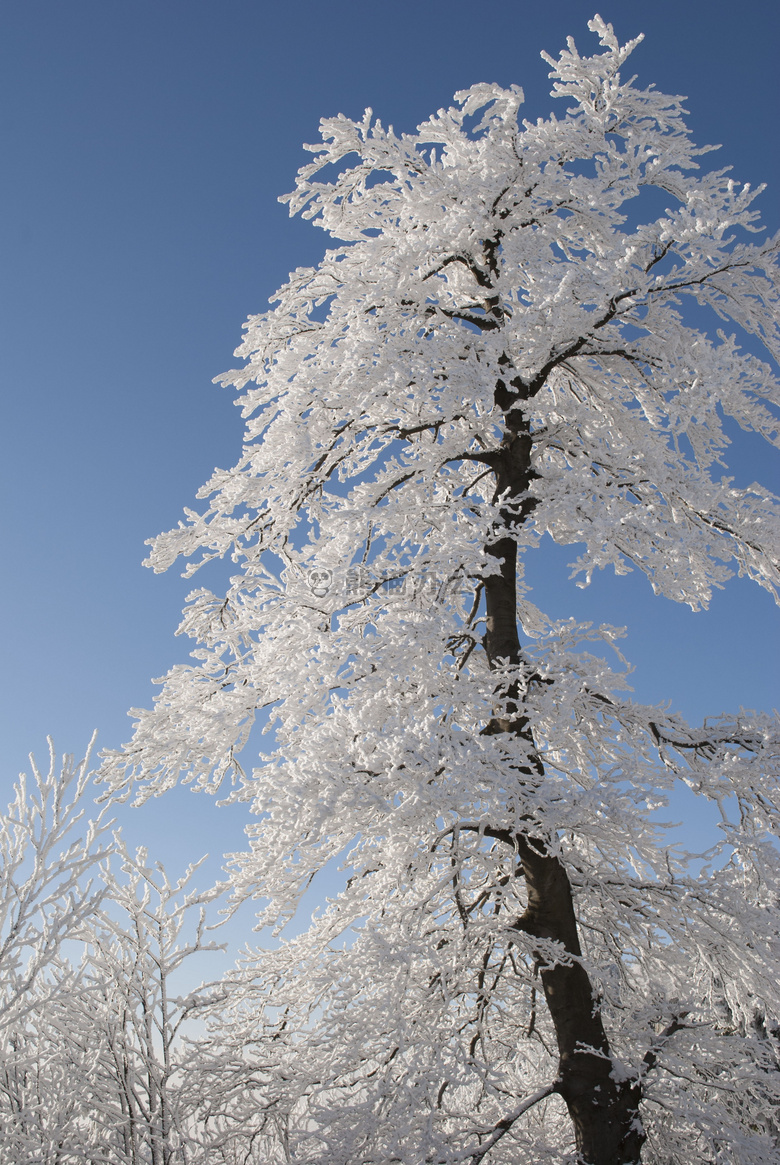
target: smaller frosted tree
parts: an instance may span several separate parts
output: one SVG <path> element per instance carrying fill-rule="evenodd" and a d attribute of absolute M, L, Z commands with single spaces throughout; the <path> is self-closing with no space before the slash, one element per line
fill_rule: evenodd
<path fill-rule="evenodd" d="M 51 1165 L 192 1165 L 211 1162 L 196 1114 L 202 1106 L 202 1073 L 187 1037 L 195 1034 L 193 1022 L 221 993 L 213 983 L 193 989 L 193 976 L 203 970 L 198 956 L 220 949 L 210 939 L 206 914 L 224 888 L 223 883 L 203 892 L 188 888 L 197 866 L 173 883 L 160 865 L 149 867 L 144 849 L 131 858 L 119 842 L 113 865 L 102 864 L 103 904 L 70 937 L 67 954 L 60 954 L 54 971 L 29 994 L 24 1022 L 16 1025 L 6 1041 L 0 1078 L 0 1154 L 5 1162 Z"/>
<path fill-rule="evenodd" d="M 49 769 L 41 770 L 31 755 L 31 775 L 21 773 L 15 785 L 13 799 L 0 819 L 0 1034 L 23 1023 L 36 987 L 45 991 L 40 981 L 47 969 L 59 962 L 62 946 L 100 906 L 105 890 L 95 878 L 96 868 L 112 846 L 104 837 L 111 824 L 107 819 L 107 809 L 98 812 L 93 800 L 90 807 L 87 792 L 94 779 L 89 767 L 91 746 L 80 763 L 66 755 L 59 764 L 50 740 Z M 56 977 L 48 985 L 55 991 Z"/>
<path fill-rule="evenodd" d="M 68 755 L 58 760 L 50 740 L 49 766 L 42 770 L 31 756 L 31 772 L 18 777 L 10 804 L 0 818 L 0 1157 L 12 1164 L 34 1161 L 49 1165 L 64 1161 L 63 1146 L 83 1126 L 78 1094 L 62 1063 L 52 1061 L 51 1050 L 40 1034 L 81 991 L 80 977 L 65 957 L 68 949 L 75 949 L 80 930 L 99 912 L 105 893 L 98 867 L 114 846 L 105 834 L 110 827 L 107 806 L 100 812 L 88 795 L 93 786 L 89 749 L 81 762 Z"/>
<path fill-rule="evenodd" d="M 197 1133 L 193 1125 L 191 1096 L 199 1094 L 197 1082 L 190 1081 L 190 1055 L 182 1039 L 210 997 L 208 985 L 195 989 L 185 980 L 198 973 L 189 966 L 202 954 L 223 949 L 210 939 L 207 911 L 225 887 L 221 884 L 205 891 L 189 888 L 197 867 L 191 867 L 179 881 L 171 881 L 160 864 L 149 866 L 147 852 L 141 848 L 133 858 L 124 851 L 120 875 L 108 867 L 104 871 L 108 905 L 81 936 L 86 948 L 81 1012 L 75 1025 L 85 1046 L 92 1047 L 94 1055 L 84 1082 L 90 1112 L 108 1161 L 158 1165 L 183 1165 L 196 1158 Z M 67 1043 L 78 1042 L 74 1034 Z"/>
<path fill-rule="evenodd" d="M 322 152 L 300 174 L 289 204 L 337 240 L 317 267 L 294 271 L 269 313 L 249 320 L 241 349 L 247 365 L 223 379 L 241 390 L 248 437 L 241 461 L 203 488 L 209 507 L 155 542 L 150 563 L 161 571 L 179 556 L 232 557 L 238 568 L 225 597 L 194 591 L 181 628 L 198 642 L 194 665 L 174 667 L 152 712 L 141 712 L 134 741 L 105 768 L 115 788 L 138 777 L 142 797 L 185 779 L 211 790 L 232 770 L 259 819 L 234 867 L 236 894 L 266 897 L 261 923 L 283 926 L 318 870 L 341 854 L 350 881 L 308 932 L 248 969 L 223 1029 L 234 1041 L 233 1069 L 222 1072 L 225 1101 L 277 1137 L 279 1160 L 334 1165 L 571 1161 L 600 1165 L 696 1160 L 770 1164 L 777 1159 L 778 863 L 778 724 L 764 715 L 721 717 L 694 731 L 662 709 L 637 706 L 597 651 L 618 632 L 552 622 L 530 601 L 522 566 L 544 536 L 581 547 L 576 572 L 642 570 L 657 593 L 700 609 L 735 570 L 774 591 L 778 581 L 777 500 L 758 483 L 741 490 L 721 473 L 726 417 L 776 444 L 778 391 L 773 367 L 742 348 L 724 326 L 736 326 L 778 358 L 776 241 L 758 241 L 754 194 L 721 171 L 702 173 L 679 100 L 622 80 L 620 71 L 631 51 L 596 17 L 602 51 L 583 59 L 572 42 L 550 66 L 564 115 L 518 126 L 520 89 L 477 84 L 407 136 L 372 118 L 324 120 Z M 665 844 L 653 818 L 677 778 L 722 810 L 722 840 L 698 865 Z M 235 759 L 259 710 L 267 710 L 275 741 L 260 767 L 244 776 Z"/>

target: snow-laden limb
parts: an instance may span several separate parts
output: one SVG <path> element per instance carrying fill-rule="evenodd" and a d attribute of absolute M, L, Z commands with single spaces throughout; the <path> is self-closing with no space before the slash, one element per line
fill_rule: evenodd
<path fill-rule="evenodd" d="M 552 1094 L 555 1090 L 554 1084 L 549 1084 L 539 1089 L 528 1097 L 509 1114 L 498 1122 L 496 1127 L 487 1138 L 482 1141 L 478 1148 L 471 1152 L 467 1150 L 462 1154 L 462 1159 L 477 1165 L 490 1153 L 495 1146 L 511 1129 L 514 1124 L 531 1108 Z"/>
<path fill-rule="evenodd" d="M 23 1021 L 43 972 L 58 961 L 63 945 L 99 907 L 105 892 L 96 876 L 98 863 L 110 852 L 113 843 L 105 836 L 111 825 L 106 806 L 99 812 L 87 794 L 94 778 L 89 767 L 94 737 L 84 758 L 77 762 L 69 755 L 58 761 L 51 740 L 48 770 L 41 769 L 31 755 L 31 774 L 21 774 L 14 786 L 14 798 L 0 817 L 0 1033 Z"/>
<path fill-rule="evenodd" d="M 191 594 L 180 631 L 195 639 L 194 663 L 171 670 L 153 709 L 139 712 L 134 740 L 103 766 L 109 789 L 144 799 L 183 779 L 214 792 L 227 777 L 258 818 L 232 867 L 235 896 L 260 899 L 259 924 L 281 932 L 326 864 L 340 858 L 347 884 L 305 934 L 247 963 L 214 1023 L 203 1118 L 221 1146 L 305 1165 L 416 1165 L 467 1160 L 529 1096 L 555 1084 L 490 1147 L 490 1165 L 581 1159 L 595 1165 L 721 1159 L 765 1165 L 777 1155 L 778 893 L 778 726 L 772 717 L 743 713 L 692 730 L 664 709 L 638 706 L 627 697 L 628 677 L 599 658 L 618 631 L 549 621 L 529 599 L 522 565 L 544 534 L 579 547 L 574 572 L 642 570 L 656 592 L 699 609 L 736 572 L 778 593 L 778 499 L 758 483 L 739 489 L 723 472 L 728 418 L 778 445 L 778 239 L 763 238 L 752 191 L 721 171 L 702 170 L 680 99 L 621 79 L 630 50 L 596 17 L 601 50 L 582 58 L 572 41 L 551 68 L 563 115 L 518 125 L 521 89 L 476 84 L 410 134 L 399 135 L 373 118 L 331 118 L 287 202 L 334 238 L 320 265 L 294 271 L 266 314 L 248 320 L 239 369 L 221 378 L 238 389 L 247 428 L 242 459 L 203 487 L 204 508 L 152 543 L 153 569 L 230 554 L 237 570 L 224 597 L 201 588 Z M 655 816 L 678 779 L 721 809 L 722 841 L 693 859 L 667 846 Z M 259 768 L 242 770 L 236 757 L 259 715 L 270 740 Z M 765 345 L 766 361 L 739 347 L 742 333 Z M 667 209 L 653 218 L 645 192 L 661 192 Z"/>

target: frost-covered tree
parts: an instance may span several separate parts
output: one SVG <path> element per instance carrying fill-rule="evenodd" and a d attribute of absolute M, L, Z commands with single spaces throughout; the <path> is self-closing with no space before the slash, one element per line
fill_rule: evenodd
<path fill-rule="evenodd" d="M 207 987 L 193 988 L 191 963 L 196 956 L 222 949 L 209 938 L 208 910 L 224 888 L 221 884 L 203 892 L 190 887 L 196 867 L 191 867 L 179 881 L 171 881 L 161 864 L 150 866 L 147 851 L 140 849 L 133 858 L 124 851 L 121 875 L 107 866 L 104 872 L 108 905 L 82 934 L 86 949 L 80 1007 L 66 1046 L 93 1050 L 83 1088 L 101 1149 L 100 1161 L 121 1165 L 185 1165 L 194 1158 L 187 1145 L 194 1130 L 189 1095 L 198 1091 L 190 1080 L 189 1057 L 182 1039 L 210 995 Z"/>
<path fill-rule="evenodd" d="M 13 788 L 13 798 L 0 818 L 0 1040 L 5 1031 L 12 1031 L 24 1020 L 36 986 L 45 992 L 57 992 L 57 974 L 44 986 L 40 983 L 47 969 L 58 963 L 63 946 L 98 909 L 105 891 L 94 876 L 98 864 L 112 848 L 105 835 L 108 829 L 107 808 L 99 811 L 87 795 L 94 778 L 89 769 L 91 745 L 81 762 L 68 755 L 58 761 L 50 740 L 49 767 L 43 770 L 31 755 L 31 774 L 21 773 Z"/>
<path fill-rule="evenodd" d="M 201 1107 L 201 1072 L 186 1040 L 205 1005 L 221 995 L 215 985 L 194 986 L 198 956 L 219 949 L 210 939 L 207 913 L 225 886 L 221 884 L 203 892 L 189 888 L 196 866 L 173 882 L 160 865 L 150 866 L 144 849 L 131 858 L 120 842 L 113 866 L 108 860 L 102 864 L 103 907 L 83 921 L 48 976 L 29 993 L 24 1018 L 5 1038 L 0 1066 L 0 1159 L 13 1165 L 165 1165 L 208 1165 L 213 1157 L 204 1149 L 196 1115 Z"/>
<path fill-rule="evenodd" d="M 740 490 L 722 472 L 726 418 L 777 443 L 777 380 L 755 345 L 778 357 L 776 243 L 761 239 L 751 191 L 721 171 L 701 172 L 679 99 L 637 87 L 619 75 L 630 50 L 596 17 L 601 50 L 583 59 L 572 41 L 550 67 L 564 116 L 518 124 L 521 89 L 477 84 L 409 135 L 341 116 L 322 122 L 324 146 L 301 172 L 288 204 L 336 239 L 317 267 L 294 271 L 270 312 L 248 321 L 241 369 L 222 378 L 241 390 L 248 437 L 240 463 L 203 487 L 209 506 L 155 541 L 150 564 L 162 571 L 181 555 L 199 562 L 230 555 L 238 567 L 225 597 L 194 591 L 181 628 L 198 642 L 194 665 L 173 668 L 152 711 L 140 713 L 134 741 L 104 770 L 117 789 L 137 777 L 143 797 L 184 779 L 212 791 L 232 772 L 258 820 L 234 866 L 235 893 L 265 898 L 260 924 L 284 925 L 318 870 L 340 854 L 349 880 L 305 934 L 244 969 L 214 1045 L 215 1106 L 264 1142 L 265 1160 L 348 1165 L 568 1161 L 599 1165 L 683 1161 L 766 1163 L 777 1160 L 778 876 L 777 722 L 763 715 L 720 716 L 695 731 L 664 710 L 636 705 L 598 652 L 617 632 L 552 622 L 529 600 L 522 564 L 544 535 L 582 548 L 575 566 L 587 580 L 596 568 L 644 571 L 655 592 L 699 609 L 734 570 L 773 590 L 778 582 L 776 500 L 759 484 Z M 677 778 L 722 811 L 722 841 L 696 863 L 665 845 L 652 817 Z M 273 738 L 260 766 L 245 775 L 235 758 L 260 712 Z M 751 337 L 746 349 L 721 324 Z"/>
<path fill-rule="evenodd" d="M 106 892 L 97 868 L 114 846 L 106 834 L 110 826 L 108 805 L 99 812 L 89 794 L 93 787 L 89 749 L 81 762 L 68 755 L 58 759 L 51 742 L 48 768 L 41 768 L 31 755 L 31 773 L 21 773 L 14 786 L 12 800 L 0 817 L 0 1157 L 11 1164 L 33 1162 L 48 1165 L 64 1161 L 62 1147 L 80 1123 L 78 1096 L 62 1063 L 52 1061 L 49 1044 L 40 1035 L 63 1006 L 67 1008 L 81 987 L 78 973 L 69 964 L 64 950 L 73 945 L 84 926 L 98 913 Z"/>

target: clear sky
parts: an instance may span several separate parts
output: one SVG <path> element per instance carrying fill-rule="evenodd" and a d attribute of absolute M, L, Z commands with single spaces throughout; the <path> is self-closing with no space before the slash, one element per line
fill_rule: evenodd
<path fill-rule="evenodd" d="M 760 204 L 770 231 L 780 226 L 777 140 L 779 7 L 776 0 L 567 0 L 478 4 L 471 0 L 298 0 L 1 0 L 0 5 L 0 123 L 3 165 L 0 247 L 3 259 L 1 337 L 3 490 L 1 780 L 10 785 L 31 749 L 42 755 L 47 732 L 63 750 L 80 751 L 96 726 L 103 747 L 115 747 L 129 736 L 128 708 L 150 703 L 151 679 L 187 657 L 188 643 L 172 637 L 189 584 L 175 572 L 159 577 L 141 567 L 145 539 L 173 525 L 215 465 L 233 465 L 240 450 L 241 424 L 229 394 L 210 379 L 232 365 L 243 319 L 261 310 L 292 267 L 316 262 L 326 243 L 321 231 L 288 216 L 276 197 L 289 190 L 322 115 L 360 115 L 366 105 L 399 130 L 410 129 L 459 90 L 481 80 L 523 84 L 528 118 L 545 115 L 553 105 L 541 49 L 555 53 L 571 33 L 583 52 L 597 47 L 585 24 L 597 7 L 623 40 L 646 33 L 630 64 L 643 83 L 686 95 L 696 140 L 724 146 L 711 165 L 732 165 L 736 179 L 771 184 Z M 670 702 L 694 720 L 725 709 L 776 706 L 780 621 L 766 594 L 735 580 L 704 615 L 653 597 L 644 578 L 601 576 L 583 593 L 565 581 L 573 549 L 550 552 L 530 576 L 541 584 L 537 602 L 550 613 L 629 625 L 625 651 L 634 662 L 637 697 Z M 127 817 L 129 835 L 175 861 L 240 845 L 239 817 L 183 792 Z M 778 465 L 755 442 L 739 438 L 731 470 L 741 485 L 757 478 L 778 489 Z"/>

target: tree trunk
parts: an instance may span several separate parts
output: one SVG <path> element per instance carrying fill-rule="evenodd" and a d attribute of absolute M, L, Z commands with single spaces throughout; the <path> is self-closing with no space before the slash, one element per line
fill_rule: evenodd
<path fill-rule="evenodd" d="M 527 907 L 515 928 L 545 942 L 536 953 L 545 997 L 555 1029 L 559 1053 L 556 1089 L 565 1102 L 574 1125 L 577 1149 L 586 1165 L 638 1165 L 645 1136 L 637 1113 L 642 1091 L 637 1082 L 613 1079 L 610 1049 L 590 980 L 583 966 L 571 887 L 566 870 L 541 837 L 534 837 L 531 822 L 526 835 L 504 835 L 517 848 L 527 893 Z M 520 665 L 522 658 L 517 626 L 516 593 L 517 544 L 511 536 L 500 534 L 486 549 L 499 562 L 499 573 L 485 576 L 486 614 L 485 650 L 491 669 L 502 663 Z M 505 530 L 522 522 L 536 503 L 526 495 L 534 476 L 531 466 L 532 437 L 517 411 L 507 414 L 508 429 L 500 453 L 495 456 L 496 496 L 503 501 L 502 516 Z M 487 733 L 511 732 L 533 745 L 517 682 L 502 691 L 501 707 L 486 729 Z M 544 773 L 539 759 L 533 755 L 526 775 L 537 778 Z M 559 944 L 564 956 L 552 961 L 549 950 L 548 942 Z"/>

